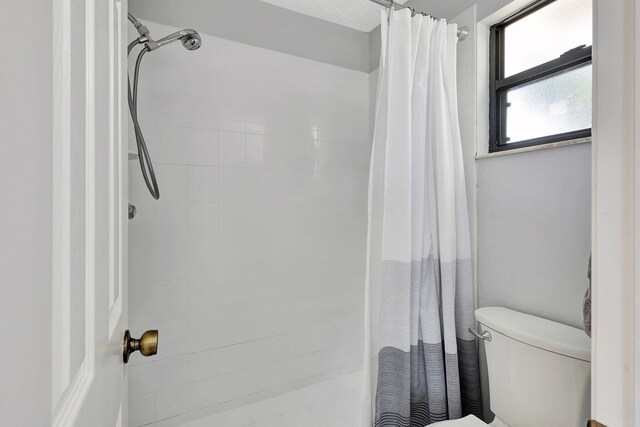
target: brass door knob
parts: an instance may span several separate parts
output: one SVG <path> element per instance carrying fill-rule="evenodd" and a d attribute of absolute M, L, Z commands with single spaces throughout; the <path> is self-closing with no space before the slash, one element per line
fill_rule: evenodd
<path fill-rule="evenodd" d="M 127 364 L 131 353 L 138 351 L 145 357 L 151 356 L 157 354 L 158 340 L 158 330 L 148 330 L 138 339 L 132 338 L 128 329 L 124 334 L 123 345 L 123 362 Z"/>

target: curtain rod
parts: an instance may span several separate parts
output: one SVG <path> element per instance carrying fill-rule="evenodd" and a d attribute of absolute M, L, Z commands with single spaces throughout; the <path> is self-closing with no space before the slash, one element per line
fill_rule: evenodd
<path fill-rule="evenodd" d="M 412 14 L 417 14 L 419 13 L 425 15 L 425 14 L 415 9 L 408 6 L 403 5 L 391 0 L 369 0 L 375 3 L 388 8 L 392 7 L 397 10 L 402 9 L 407 9 L 411 10 Z M 460 42 L 466 39 L 469 33 L 469 29 L 466 25 L 458 29 L 457 35 Z"/>

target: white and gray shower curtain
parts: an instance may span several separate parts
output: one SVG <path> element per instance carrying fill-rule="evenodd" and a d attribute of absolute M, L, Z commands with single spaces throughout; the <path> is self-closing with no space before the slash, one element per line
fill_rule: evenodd
<path fill-rule="evenodd" d="M 467 329 L 473 326 L 475 304 L 467 204 L 457 106 L 456 71 L 457 26 L 422 15 L 411 16 L 411 11 L 406 10 L 382 12 L 382 44 L 369 189 L 369 237 L 368 242 L 365 365 L 371 374 L 367 376 L 366 393 L 362 414 L 363 426 L 424 426 L 433 422 L 459 418 L 468 414 L 480 415 L 481 405 L 476 342 Z"/>

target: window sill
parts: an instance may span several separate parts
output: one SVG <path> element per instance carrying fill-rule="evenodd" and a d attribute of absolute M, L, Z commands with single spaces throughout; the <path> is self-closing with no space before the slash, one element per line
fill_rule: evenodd
<path fill-rule="evenodd" d="M 534 146 L 502 151 L 490 153 L 478 154 L 475 157 L 476 160 L 503 156 L 543 150 L 579 144 L 592 143 L 592 137 L 585 137 L 587 138 L 582 138 L 539 145 Z"/>

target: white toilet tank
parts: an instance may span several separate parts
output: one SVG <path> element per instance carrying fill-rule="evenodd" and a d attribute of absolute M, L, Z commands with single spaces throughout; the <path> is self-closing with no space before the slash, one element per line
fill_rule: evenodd
<path fill-rule="evenodd" d="M 491 425 L 505 425 L 515 427 L 585 427 L 590 417 L 590 366 L 591 344 L 590 339 L 582 330 L 544 319 L 503 308 L 487 307 L 476 310 L 476 318 L 480 324 L 481 332 L 488 331 L 493 339 L 484 341 L 488 368 L 491 410 L 496 414 L 496 421 Z"/>

